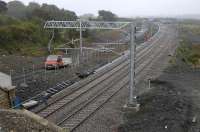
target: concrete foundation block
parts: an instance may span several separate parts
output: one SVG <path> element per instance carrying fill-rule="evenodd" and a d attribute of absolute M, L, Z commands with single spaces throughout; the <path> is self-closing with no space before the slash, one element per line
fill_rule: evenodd
<path fill-rule="evenodd" d="M 133 105 L 125 104 L 123 107 L 123 111 L 126 112 L 138 112 L 140 109 L 140 104 Z"/>

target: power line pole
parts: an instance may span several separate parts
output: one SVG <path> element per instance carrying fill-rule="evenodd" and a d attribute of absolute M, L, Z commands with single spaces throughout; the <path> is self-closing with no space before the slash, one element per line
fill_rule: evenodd
<path fill-rule="evenodd" d="M 135 95 L 135 88 L 136 90 L 135 81 L 135 69 L 136 53 L 135 37 L 135 30 L 136 30 L 133 22 L 131 25 L 131 30 L 130 39 L 131 37 L 130 44 L 130 82 L 129 91 L 130 89 L 129 94 L 129 105 L 134 106 L 138 105 L 137 104 L 137 101 L 134 95 Z"/>
<path fill-rule="evenodd" d="M 51 45 L 53 40 L 55 36 L 55 33 L 53 28 L 52 35 L 52 36 L 48 44 L 48 52 L 51 53 Z"/>
<path fill-rule="evenodd" d="M 82 57 L 82 23 L 81 19 L 79 19 L 80 25 L 80 30 L 79 28 L 80 32 L 80 51 Z"/>

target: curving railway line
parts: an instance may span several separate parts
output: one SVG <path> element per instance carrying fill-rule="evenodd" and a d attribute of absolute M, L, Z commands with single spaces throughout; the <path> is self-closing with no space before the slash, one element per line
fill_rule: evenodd
<path fill-rule="evenodd" d="M 74 131 L 97 111 L 115 95 L 120 92 L 123 88 L 127 88 L 129 83 L 129 56 L 128 51 L 127 53 L 111 63 L 106 66 L 93 75 L 81 81 L 76 83 L 52 97 L 48 105 L 37 109 L 33 109 L 32 111 L 41 116 L 55 123 L 60 126 L 67 128 L 71 131 Z M 145 75 L 144 70 L 159 57 L 163 54 L 173 46 L 172 40 L 175 35 L 171 34 L 173 29 L 171 29 L 163 25 L 160 25 L 160 30 L 153 38 L 137 47 L 136 52 L 136 82 L 139 82 L 140 78 Z"/>

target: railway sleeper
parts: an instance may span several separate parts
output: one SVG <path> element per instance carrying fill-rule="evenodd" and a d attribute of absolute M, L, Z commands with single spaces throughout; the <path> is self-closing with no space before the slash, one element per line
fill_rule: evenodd
<path fill-rule="evenodd" d="M 57 92 L 59 91 L 53 88 L 50 88 L 51 91 Z"/>
<path fill-rule="evenodd" d="M 69 86 L 69 84 L 66 84 L 62 82 L 60 85 L 57 86 L 65 88 L 67 86 Z"/>
<path fill-rule="evenodd" d="M 51 95 L 55 94 L 55 92 L 50 90 L 47 90 L 46 92 L 51 94 Z"/>

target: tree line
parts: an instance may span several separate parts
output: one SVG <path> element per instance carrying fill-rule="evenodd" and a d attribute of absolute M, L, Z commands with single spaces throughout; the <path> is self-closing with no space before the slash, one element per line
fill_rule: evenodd
<path fill-rule="evenodd" d="M 0 0 L 0 13 L 6 15 L 20 19 L 33 19 L 35 18 L 43 20 L 76 20 L 78 17 L 75 12 L 68 10 L 64 9 L 60 9 L 55 5 L 50 5 L 45 3 L 41 5 L 35 2 L 30 2 L 27 6 L 22 3 L 23 2 L 17 1 L 11 1 L 7 3 L 3 1 Z M 96 17 L 92 14 L 89 13 L 82 16 L 85 17 L 88 19 L 98 20 L 111 21 L 116 21 L 118 17 L 116 17 L 118 16 L 110 11 L 103 10 L 99 10 L 98 12 L 98 16 Z"/>
<path fill-rule="evenodd" d="M 110 21 L 116 21 L 118 17 L 113 13 L 109 11 L 100 10 L 97 17 L 91 14 L 86 14 L 78 17 L 76 13 L 72 11 L 64 9 L 60 9 L 55 5 L 45 4 L 45 3 L 41 5 L 35 2 L 31 2 L 27 5 L 25 5 L 19 1 L 11 1 L 7 3 L 0 0 L 0 53 L 4 53 L 11 54 L 15 53 L 30 54 L 35 54 L 42 53 L 38 51 L 43 51 L 46 47 L 48 42 L 51 35 L 50 33 L 42 28 L 45 21 L 50 20 L 77 20 L 78 18 L 82 18 L 90 20 L 101 21 L 99 20 Z M 71 38 L 77 38 L 79 34 L 76 30 L 55 30 L 55 36 L 54 43 L 57 44 L 71 40 Z M 85 37 L 87 37 L 88 33 L 85 33 Z"/>

